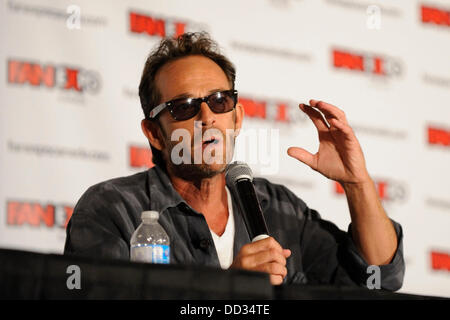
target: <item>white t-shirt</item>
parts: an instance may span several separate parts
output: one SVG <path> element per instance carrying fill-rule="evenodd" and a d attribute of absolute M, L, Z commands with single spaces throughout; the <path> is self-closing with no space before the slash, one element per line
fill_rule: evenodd
<path fill-rule="evenodd" d="M 233 212 L 232 205 L 231 196 L 230 192 L 226 186 L 225 187 L 227 194 L 228 208 L 229 212 L 227 224 L 224 232 L 220 237 L 210 229 L 212 236 L 216 249 L 220 263 L 222 269 L 228 269 L 233 261 L 233 253 L 234 241 L 235 229 Z"/>

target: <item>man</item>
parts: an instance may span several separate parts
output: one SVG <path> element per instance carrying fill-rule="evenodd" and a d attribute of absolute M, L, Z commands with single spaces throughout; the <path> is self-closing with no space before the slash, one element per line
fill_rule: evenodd
<path fill-rule="evenodd" d="M 239 210 L 226 185 L 224 174 L 234 140 L 241 128 L 244 115 L 243 107 L 237 100 L 237 92 L 234 87 L 235 67 L 218 51 L 217 46 L 205 33 L 189 33 L 174 39 L 164 39 L 147 59 L 139 88 L 139 93 L 145 118 L 141 123 L 142 130 L 149 142 L 156 166 L 145 172 L 104 182 L 91 187 L 78 202 L 68 226 L 65 253 L 122 259 L 129 259 L 129 239 L 140 222 L 140 213 L 145 210 L 155 210 L 161 213 L 159 220 L 171 239 L 171 262 L 247 269 L 269 273 L 271 284 L 294 283 L 351 285 L 366 285 L 368 265 L 378 265 L 381 271 L 381 288 L 397 291 L 402 285 L 404 270 L 401 226 L 387 217 L 377 195 L 374 184 L 366 170 L 364 156 L 357 140 L 342 111 L 333 105 L 318 100 L 309 100 L 310 105 L 300 104 L 300 110 L 308 115 L 317 129 L 320 143 L 318 152 L 314 155 L 298 147 L 290 147 L 287 153 L 328 178 L 339 182 L 345 190 L 352 222 L 347 233 L 340 230 L 333 224 L 321 219 L 319 215 L 284 186 L 273 184 L 262 178 L 254 178 L 255 187 L 271 237 L 251 243 Z M 202 140 L 172 141 L 172 134 L 180 131 L 187 133 L 191 138 L 199 131 L 205 135 Z M 193 159 L 199 154 L 215 157 L 215 161 Z M 179 143 L 184 143 L 184 148 L 179 152 Z M 216 134 L 208 134 L 213 129 Z"/>

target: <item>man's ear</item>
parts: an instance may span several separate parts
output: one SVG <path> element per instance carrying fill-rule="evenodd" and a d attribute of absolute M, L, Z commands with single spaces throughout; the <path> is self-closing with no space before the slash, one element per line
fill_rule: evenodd
<path fill-rule="evenodd" d="M 235 117 L 234 122 L 235 120 L 235 136 L 236 138 L 239 134 L 240 130 L 241 129 L 244 117 L 244 108 L 242 104 L 241 103 L 237 103 L 235 109 Z"/>
<path fill-rule="evenodd" d="M 159 125 L 156 121 L 152 121 L 147 119 L 143 119 L 141 122 L 141 128 L 144 134 L 147 138 L 150 144 L 155 148 L 160 151 L 163 149 L 163 145 L 164 145 L 162 138 L 162 134 L 161 129 Z"/>

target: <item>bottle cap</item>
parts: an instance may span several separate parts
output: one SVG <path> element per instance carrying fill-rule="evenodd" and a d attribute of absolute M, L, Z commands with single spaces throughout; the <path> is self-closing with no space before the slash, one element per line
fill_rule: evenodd
<path fill-rule="evenodd" d="M 159 216 L 159 212 L 155 211 L 143 211 L 141 215 L 141 219 L 153 219 L 158 220 Z"/>

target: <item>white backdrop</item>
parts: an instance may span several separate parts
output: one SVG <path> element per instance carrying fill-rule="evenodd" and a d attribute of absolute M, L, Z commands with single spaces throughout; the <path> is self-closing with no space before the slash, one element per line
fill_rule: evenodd
<path fill-rule="evenodd" d="M 389 216 L 403 225 L 404 245 L 407 271 L 401 292 L 450 296 L 450 2 L 445 0 L 421 1 L 292 0 L 168 1 L 61 1 L 1 0 L 0 5 L 0 149 L 0 247 L 45 252 L 62 252 L 65 239 L 65 225 L 78 198 L 91 185 L 104 180 L 145 170 L 151 163 L 147 143 L 140 129 L 142 114 L 137 92 L 141 73 L 147 55 L 164 35 L 169 36 L 181 31 L 207 30 L 237 67 L 236 85 L 247 115 L 243 128 L 278 129 L 279 145 L 270 145 L 267 155 L 275 169 L 269 172 L 259 163 L 251 164 L 256 172 L 288 186 L 310 206 L 345 230 L 350 220 L 345 198 L 334 183 L 286 155 L 286 149 L 294 144 L 315 152 L 318 145 L 315 128 L 297 108 L 298 103 L 318 99 L 334 104 L 344 110 L 363 147 L 369 170 L 375 181 Z"/>

